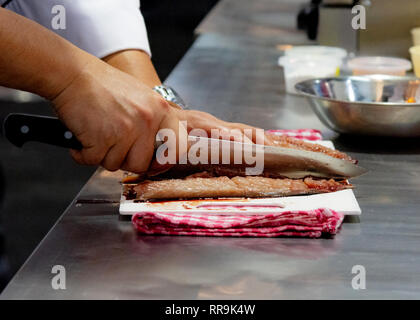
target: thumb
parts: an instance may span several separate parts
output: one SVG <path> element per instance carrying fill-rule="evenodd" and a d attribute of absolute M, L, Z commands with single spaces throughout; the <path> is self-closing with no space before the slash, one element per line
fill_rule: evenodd
<path fill-rule="evenodd" d="M 170 160 L 170 164 L 174 164 L 185 163 L 182 161 L 186 161 L 186 158 L 188 150 L 188 138 L 187 125 L 186 121 L 182 121 L 178 116 L 176 109 L 171 109 L 165 116 L 161 121 L 159 130 L 157 134 L 157 139 L 164 142 L 165 146 L 163 147 L 158 147 L 156 154 L 158 162 L 163 163 L 158 157 L 163 156 Z M 173 155 L 174 159 L 170 159 L 169 154 Z M 161 152 L 167 151 L 166 155 Z"/>

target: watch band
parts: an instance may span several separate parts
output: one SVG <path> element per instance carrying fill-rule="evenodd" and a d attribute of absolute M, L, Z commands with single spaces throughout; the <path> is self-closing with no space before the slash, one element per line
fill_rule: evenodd
<path fill-rule="evenodd" d="M 161 95 L 164 99 L 168 101 L 176 104 L 182 108 L 183 109 L 188 109 L 184 101 L 176 91 L 172 88 L 168 86 L 164 85 L 160 85 L 155 87 L 154 86 L 153 90 Z"/>

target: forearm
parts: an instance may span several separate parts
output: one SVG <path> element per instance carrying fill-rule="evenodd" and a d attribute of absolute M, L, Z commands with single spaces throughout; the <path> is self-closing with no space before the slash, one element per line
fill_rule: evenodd
<path fill-rule="evenodd" d="M 0 85 L 28 91 L 38 94 L 49 99 L 53 99 L 83 70 L 85 66 L 96 58 L 81 50 L 76 47 L 69 42 L 43 27 L 32 21 L 5 9 L 0 9 Z"/>
<path fill-rule="evenodd" d="M 150 58 L 148 54 L 143 51 L 137 50 L 125 50 L 113 54 L 102 59 L 117 69 L 118 69 L 133 76 L 144 84 L 152 88 L 156 86 L 162 84 L 158 76 Z"/>

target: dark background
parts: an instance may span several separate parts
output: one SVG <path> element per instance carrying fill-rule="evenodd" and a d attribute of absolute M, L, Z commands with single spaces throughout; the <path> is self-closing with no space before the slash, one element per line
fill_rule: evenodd
<path fill-rule="evenodd" d="M 96 168 L 79 166 L 72 161 L 67 150 L 51 146 L 34 143 L 27 144 L 21 149 L 13 146 L 0 135 L 0 227 L 4 236 L 0 238 L 0 291 L 29 256 L 66 208 L 92 174 Z M 143 14 L 146 21 L 153 58 L 152 59 L 159 75 L 162 80 L 166 78 L 194 41 L 194 29 L 218 0 L 141 0 Z M 44 102 L 19 104 L 0 100 L 0 122 L 9 112 L 20 112 L 51 115 L 51 108 Z"/>
<path fill-rule="evenodd" d="M 219 0 L 141 0 L 141 10 L 146 22 L 152 53 L 152 60 L 162 81 L 166 78 L 194 41 L 194 30 L 205 16 Z"/>

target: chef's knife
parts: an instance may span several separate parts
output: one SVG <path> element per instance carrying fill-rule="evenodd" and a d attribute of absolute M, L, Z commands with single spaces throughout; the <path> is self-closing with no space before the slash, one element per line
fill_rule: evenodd
<path fill-rule="evenodd" d="M 3 124 L 3 132 L 6 138 L 13 144 L 21 148 L 26 142 L 35 141 L 73 149 L 80 150 L 82 149 L 82 145 L 77 139 L 62 123 L 58 118 L 36 115 L 14 113 L 8 115 Z"/>
<path fill-rule="evenodd" d="M 310 176 L 344 178 L 356 177 L 368 171 L 349 161 L 335 158 L 320 152 L 315 152 L 289 148 L 266 146 L 201 137 L 189 136 L 189 143 L 196 143 L 201 141 L 207 144 L 209 153 L 217 152 L 221 158 L 222 151 L 227 150 L 230 155 L 230 159 L 235 159 L 235 150 L 243 150 L 252 151 L 255 156 L 259 153 L 263 153 L 264 169 L 274 170 L 279 175 L 291 178 L 299 178 Z M 21 147 L 25 142 L 32 141 L 36 141 L 51 144 L 58 146 L 80 150 L 82 146 L 75 136 L 64 126 L 58 118 L 25 114 L 10 114 L 5 120 L 3 126 L 4 134 L 8 140 L 17 146 Z"/>

